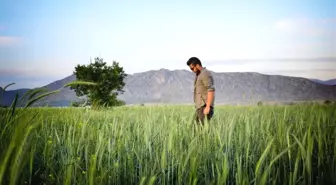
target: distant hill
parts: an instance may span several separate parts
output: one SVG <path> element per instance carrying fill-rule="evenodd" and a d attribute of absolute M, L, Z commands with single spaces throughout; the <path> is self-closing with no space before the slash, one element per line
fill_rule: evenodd
<path fill-rule="evenodd" d="M 304 78 L 275 75 L 267 75 L 256 73 L 242 73 L 238 72 L 226 73 L 217 73 L 213 72 L 216 90 L 216 104 L 255 103 L 259 101 L 268 102 L 281 102 L 323 100 L 336 100 L 336 85 L 326 85 Z M 129 75 L 126 79 L 126 84 L 124 88 L 124 94 L 118 96 L 128 104 L 164 103 L 167 104 L 186 104 L 193 103 L 193 84 L 194 74 L 186 70 L 172 70 L 160 69 Z M 77 99 L 76 94 L 67 87 L 59 93 L 46 98 L 36 104 L 38 105 L 63 106 L 69 106 L 71 102 Z M 44 87 L 50 90 L 60 89 L 63 85 L 76 79 L 75 76 L 72 75 L 44 86 Z M 23 90 L 11 91 L 6 92 L 4 97 L 7 104 L 11 102 L 16 92 L 23 93 L 26 89 Z"/>
<path fill-rule="evenodd" d="M 336 85 L 336 79 L 331 79 L 323 81 L 324 80 L 314 79 L 310 79 L 313 81 L 317 83 L 323 84 L 326 85 Z"/>
<path fill-rule="evenodd" d="M 13 100 L 14 100 L 17 93 L 18 93 L 18 97 L 22 97 L 29 89 L 21 89 L 13 90 L 3 91 L 1 87 L 0 89 L 0 105 L 4 105 L 8 106 L 12 104 Z"/>

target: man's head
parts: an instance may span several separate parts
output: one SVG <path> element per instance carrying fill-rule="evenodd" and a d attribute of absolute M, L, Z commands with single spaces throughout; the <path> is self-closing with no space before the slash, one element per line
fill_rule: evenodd
<path fill-rule="evenodd" d="M 198 74 L 202 69 L 202 64 L 200 60 L 196 57 L 191 57 L 187 62 L 187 64 L 194 73 Z"/>

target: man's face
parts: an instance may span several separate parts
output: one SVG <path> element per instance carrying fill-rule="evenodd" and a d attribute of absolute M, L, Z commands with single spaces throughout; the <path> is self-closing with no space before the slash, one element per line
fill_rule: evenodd
<path fill-rule="evenodd" d="M 190 64 L 189 66 L 191 70 L 192 71 L 197 74 L 199 71 L 197 67 L 193 64 Z"/>

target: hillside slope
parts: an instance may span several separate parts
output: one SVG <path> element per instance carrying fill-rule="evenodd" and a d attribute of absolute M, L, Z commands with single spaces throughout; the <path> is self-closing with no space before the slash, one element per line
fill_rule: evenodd
<path fill-rule="evenodd" d="M 236 72 L 228 73 L 217 73 L 213 72 L 216 90 L 216 104 L 222 104 L 231 103 L 229 104 L 256 102 L 260 101 L 275 102 L 303 101 L 312 100 L 336 100 L 336 86 L 320 84 L 304 78 L 292 77 L 276 75 L 267 75 L 256 73 L 240 73 Z M 128 104 L 156 103 L 177 104 L 193 103 L 193 84 L 194 74 L 185 70 L 174 70 L 172 71 L 164 69 L 159 70 L 155 70 L 129 75 L 126 79 L 126 84 L 124 88 L 125 93 L 118 97 L 123 100 Z M 76 94 L 67 87 L 59 93 L 46 98 L 37 105 L 64 106 L 68 106 L 70 102 L 77 99 Z M 43 86 L 49 90 L 55 90 L 60 88 L 67 83 L 75 80 L 75 76 L 71 75 L 61 80 Z M 11 96 L 5 94 L 6 102 L 10 102 Z"/>
<path fill-rule="evenodd" d="M 321 84 L 328 85 L 336 85 L 336 79 L 332 79 L 326 80 L 322 81 L 324 80 L 314 79 L 310 79 L 313 81 Z"/>

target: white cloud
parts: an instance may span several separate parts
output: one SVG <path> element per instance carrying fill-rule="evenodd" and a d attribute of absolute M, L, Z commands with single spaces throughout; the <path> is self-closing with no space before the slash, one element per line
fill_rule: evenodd
<path fill-rule="evenodd" d="M 317 19 L 301 18 L 297 18 L 295 19 L 286 19 L 280 20 L 274 24 L 274 27 L 286 33 L 292 34 L 296 34 L 308 36 L 323 36 L 336 37 L 336 18 L 330 19 Z"/>
<path fill-rule="evenodd" d="M 264 72 L 264 74 L 275 75 L 291 76 L 296 77 L 300 77 L 312 79 L 316 79 L 325 80 L 334 79 L 336 78 L 335 71 L 336 70 L 304 70 L 300 71 L 288 71 L 268 72 Z"/>
<path fill-rule="evenodd" d="M 56 66 L 42 65 L 39 67 L 33 68 L 35 67 L 25 67 L 24 65 L 19 68 L 6 68 L 0 69 L 0 72 L 1 76 L 17 76 L 31 78 L 37 78 L 35 77 L 44 78 L 59 78 L 65 76 L 71 75 L 69 68 L 61 66 L 57 67 Z"/>
<path fill-rule="evenodd" d="M 0 36 L 0 46 L 7 46 L 14 45 L 20 43 L 21 39 L 18 37 L 4 36 Z M 1 30 L 1 26 L 0 28 Z"/>
<path fill-rule="evenodd" d="M 276 22 L 273 27 L 270 31 L 274 34 L 274 43 L 276 40 L 276 43 L 272 49 L 274 54 L 274 55 L 298 58 L 317 57 L 336 57 L 336 18 L 322 19 L 298 18 L 292 18 L 288 19 L 283 19 Z"/>
<path fill-rule="evenodd" d="M 23 88 L 36 88 L 44 86 L 56 80 L 60 80 L 57 78 L 33 78 L 21 77 L 17 78 L 17 77 L 15 78 L 8 78 L 4 80 L 2 78 L 0 81 L 0 86 L 3 87 L 7 86 L 8 84 L 15 83 L 7 88 L 5 89 L 8 90 L 13 90 Z"/>
<path fill-rule="evenodd" d="M 273 74 L 295 76 L 299 76 L 309 78 L 317 78 L 325 80 L 333 78 L 336 78 L 336 59 L 331 61 L 323 60 L 312 60 L 306 61 L 302 60 L 298 61 L 293 60 L 289 61 L 274 60 L 254 61 L 247 61 L 245 62 L 241 61 L 236 63 L 233 60 L 232 63 L 224 64 L 226 63 L 220 63 L 208 65 L 208 68 L 216 72 L 257 72 L 265 74 Z"/>

